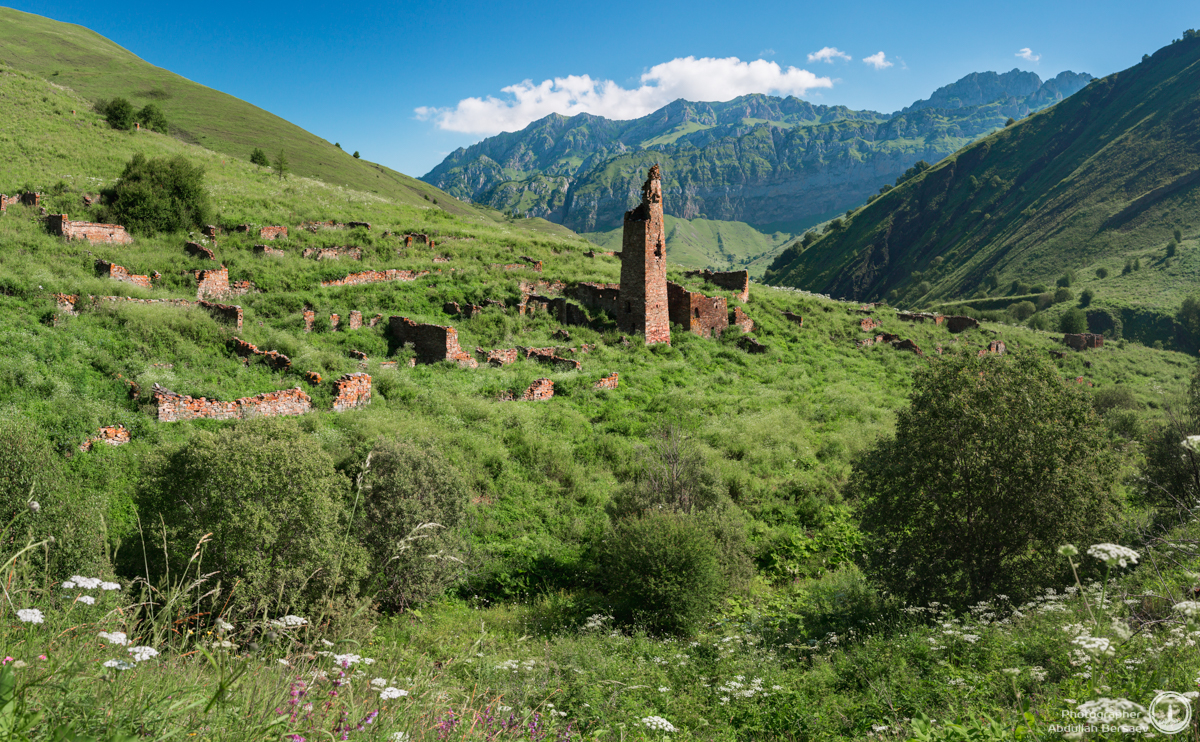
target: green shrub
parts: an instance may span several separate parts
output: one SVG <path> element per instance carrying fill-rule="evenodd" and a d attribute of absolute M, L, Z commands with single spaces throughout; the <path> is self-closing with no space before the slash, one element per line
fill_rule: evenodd
<path fill-rule="evenodd" d="M 112 128 L 120 130 L 127 130 L 132 129 L 135 121 L 134 115 L 135 111 L 132 104 L 126 98 L 118 97 L 108 101 L 99 101 L 96 106 L 96 111 L 105 118 Z"/>
<path fill-rule="evenodd" d="M 140 512 L 162 514 L 166 555 L 151 546 L 157 539 L 148 539 L 146 558 L 162 574 L 165 567 L 179 575 L 205 534 L 211 535 L 200 559 L 203 572 L 216 572 L 224 587 L 219 599 L 229 601 L 230 608 L 257 613 L 264 611 L 301 611 L 314 605 L 322 594 L 335 589 L 348 593 L 364 572 L 364 555 L 356 540 L 348 540 L 347 481 L 317 442 L 292 419 L 268 418 L 241 422 L 214 432 L 196 430 L 191 439 L 159 459 L 144 485 Z"/>
<path fill-rule="evenodd" d="M 1086 289 L 1080 294 L 1079 301 L 1079 307 L 1085 307 L 1089 306 L 1094 298 L 1094 292 L 1090 289 Z"/>
<path fill-rule="evenodd" d="M 650 630 L 672 633 L 686 633 L 696 628 L 717 605 L 725 584 L 720 567 L 718 546 L 706 524 L 696 516 L 677 512 L 651 510 L 639 515 L 619 520 L 605 543 L 602 559 L 605 588 L 618 599 L 617 614 L 623 621 L 638 623 Z"/>
<path fill-rule="evenodd" d="M 1193 372 L 1186 400 L 1182 408 L 1168 407 L 1166 419 L 1152 429 L 1143 444 L 1144 460 L 1141 476 L 1137 478 L 1139 493 L 1145 502 L 1162 508 L 1182 510 L 1193 507 L 1200 495 L 1200 453 L 1183 443 L 1187 437 L 1200 434 L 1200 364 Z"/>
<path fill-rule="evenodd" d="M 250 157 L 250 163 L 259 166 L 269 166 L 270 164 L 268 157 L 261 148 L 256 147 L 253 150 Z"/>
<path fill-rule="evenodd" d="M 899 412 L 895 437 L 878 443 L 855 463 L 849 489 L 859 498 L 866 557 L 872 575 L 895 594 L 917 604 L 935 600 L 956 606 L 971 604 L 1001 592 L 1017 597 L 1062 578 L 1055 548 L 1063 542 L 1095 543 L 1107 531 L 1118 508 L 1112 491 L 1118 467 L 1087 392 L 1061 378 L 1051 363 L 1033 354 L 977 357 L 966 353 L 939 357 L 915 374 L 910 407 Z"/>
<path fill-rule="evenodd" d="M 1075 297 L 1069 288 L 1059 287 L 1054 294 L 1054 303 L 1060 303 L 1070 301 Z"/>
<path fill-rule="evenodd" d="M 653 509 L 690 513 L 696 510 L 705 510 L 716 506 L 726 494 L 693 439 L 689 437 L 681 424 L 668 424 L 652 432 L 649 444 L 635 448 L 637 463 L 633 477 L 616 494 L 609 506 L 609 516 L 616 520 Z"/>
<path fill-rule="evenodd" d="M 1053 294 L 1047 293 L 1040 293 L 1036 300 L 1036 306 L 1038 311 L 1041 311 L 1053 305 L 1054 301 L 1054 297 Z"/>
<path fill-rule="evenodd" d="M 408 441 L 378 443 L 370 455 L 369 466 L 362 480 L 362 501 L 356 530 L 369 555 L 371 575 L 365 588 L 388 610 L 403 609 L 432 597 L 444 590 L 461 570 L 461 540 L 457 531 L 469 499 L 469 489 L 455 467 L 435 449 L 420 447 Z"/>
<path fill-rule="evenodd" d="M 1097 268 L 1095 273 L 1098 279 L 1102 280 L 1107 278 L 1109 274 L 1108 268 L 1101 267 Z"/>
<path fill-rule="evenodd" d="M 1023 301 L 1014 304 L 1009 307 L 1009 311 L 1014 318 L 1019 322 L 1023 322 L 1036 313 L 1036 306 L 1030 301 Z"/>
<path fill-rule="evenodd" d="M 1066 333 L 1084 333 L 1088 331 L 1087 317 L 1083 310 L 1077 307 L 1072 307 L 1065 312 L 1059 319 L 1058 328 L 1059 332 Z"/>
<path fill-rule="evenodd" d="M 205 225 L 212 218 L 209 197 L 204 184 L 204 168 L 198 165 L 194 165 L 182 156 L 148 159 L 139 153 L 131 159 L 120 177 L 112 187 L 103 192 L 108 205 L 105 219 L 122 224 L 132 231 L 143 234 L 184 230 Z"/>
<path fill-rule="evenodd" d="M 169 125 L 164 113 L 155 104 L 151 103 L 146 105 L 137 115 L 136 120 L 140 123 L 142 127 L 164 134 L 169 134 Z"/>

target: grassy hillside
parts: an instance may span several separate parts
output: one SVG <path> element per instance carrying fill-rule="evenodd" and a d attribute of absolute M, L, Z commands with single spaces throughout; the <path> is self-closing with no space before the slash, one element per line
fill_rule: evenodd
<path fill-rule="evenodd" d="M 357 159 L 328 142 L 264 110 L 226 94 L 198 84 L 150 64 L 91 30 L 0 6 L 0 62 L 76 91 L 83 99 L 71 101 L 71 108 L 81 113 L 97 100 L 123 96 L 139 108 L 151 102 L 161 107 L 170 123 L 173 136 L 245 163 L 256 146 L 273 154 L 283 148 L 295 174 L 391 199 L 396 202 L 416 205 L 436 199 L 443 209 L 460 216 L 489 221 L 503 220 L 496 211 L 463 203 L 425 183 L 366 160 Z M 11 182 L 17 176 L 10 162 L 0 162 L 0 183 Z M 561 227 L 540 224 L 542 230 L 565 234 Z M 42 185 L 44 174 L 36 173 L 31 182 Z"/>
<path fill-rule="evenodd" d="M 668 258 L 671 263 L 687 269 L 740 270 L 747 269 L 752 277 L 759 278 L 778 252 L 794 238 L 793 234 L 782 232 L 766 234 L 744 223 L 702 219 L 683 219 L 667 215 L 665 219 L 667 238 Z M 582 235 L 607 251 L 621 251 L 622 227 L 605 232 L 589 233 Z"/>
<path fill-rule="evenodd" d="M 806 250 L 797 245 L 783 252 L 767 273 L 767 281 L 862 299 L 883 298 L 913 306 L 988 295 L 1006 296 L 1015 284 L 1053 284 L 1067 270 L 1077 274 L 1072 290 L 1093 289 L 1096 303 L 1121 311 L 1174 313 L 1184 295 L 1193 291 L 1200 204 L 1200 128 L 1200 39 L 1189 35 L 1129 69 L 1094 82 L 1066 101 L 979 141 L 862 208 Z M 1182 234 L 1177 257 L 1165 257 L 1175 229 Z M 1140 270 L 1121 275 L 1126 261 L 1138 260 Z M 1108 270 L 1108 279 L 1096 278 L 1100 268 Z"/>

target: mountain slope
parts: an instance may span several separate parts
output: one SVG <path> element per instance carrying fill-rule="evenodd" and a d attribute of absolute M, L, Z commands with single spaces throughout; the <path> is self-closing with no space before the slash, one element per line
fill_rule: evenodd
<path fill-rule="evenodd" d="M 1182 292 L 1194 289 L 1189 257 L 1200 223 L 1200 38 L 1190 34 L 1129 69 L 1094 82 L 1061 104 L 975 143 L 861 209 L 806 250 L 794 245 L 782 253 L 767 274 L 767 281 L 860 299 L 890 298 L 901 303 L 920 304 L 1007 290 L 1009 282 L 1050 283 L 1068 268 L 1090 278 L 1101 303 L 1174 311 Z M 1145 261 L 1145 269 L 1101 281 L 1090 277 L 1098 267 L 1119 274 L 1126 259 Z M 1165 246 L 1179 228 L 1184 245 L 1179 257 L 1166 259 Z"/>
<path fill-rule="evenodd" d="M 798 99 L 751 95 L 720 103 L 700 103 L 678 100 L 647 116 L 631 121 L 612 121 L 592 115 L 548 116 L 517 132 L 501 134 L 450 155 L 422 179 L 463 199 L 547 218 L 583 232 L 605 231 L 620 226 L 622 213 L 637 199 L 637 173 L 656 161 L 663 166 L 666 210 L 675 217 L 747 222 L 768 230 L 799 231 L 857 205 L 920 159 L 935 161 L 1005 123 L 1005 119 L 1042 108 L 1081 88 L 1091 76 L 1066 72 L 1044 84 L 1035 74 L 1015 71 L 1006 74 L 980 73 L 941 89 L 930 99 L 894 115 L 812 104 Z"/>
<path fill-rule="evenodd" d="M 283 148 L 295 174 L 384 196 L 402 203 L 426 205 L 436 198 L 440 207 L 457 215 L 495 222 L 498 214 L 457 201 L 425 183 L 382 166 L 353 157 L 328 142 L 279 117 L 243 101 L 152 65 L 92 30 L 0 6 L 0 62 L 74 90 L 90 102 L 122 96 L 139 108 L 150 102 L 160 106 L 170 123 L 173 136 L 245 162 L 254 147 L 261 147 L 273 154 Z M 5 164 L 0 162 L 0 178 L 5 175 Z"/>

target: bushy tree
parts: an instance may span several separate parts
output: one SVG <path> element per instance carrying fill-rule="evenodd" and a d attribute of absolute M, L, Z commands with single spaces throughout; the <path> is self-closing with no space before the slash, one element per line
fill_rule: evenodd
<path fill-rule="evenodd" d="M 1166 257 L 1170 258 L 1176 256 L 1178 247 L 1178 243 L 1173 240 L 1168 243 L 1166 249 Z"/>
<path fill-rule="evenodd" d="M 270 166 L 270 163 L 266 154 L 261 148 L 255 147 L 250 156 L 250 162 L 258 166 L 263 167 Z"/>
<path fill-rule="evenodd" d="M 269 418 L 246 421 L 217 431 L 196 431 L 190 439 L 165 455 L 155 466 L 143 489 L 141 511 L 160 514 L 165 527 L 166 555 L 151 546 L 159 539 L 148 539 L 146 558 L 161 574 L 181 575 L 199 542 L 209 534 L 197 568 L 206 573 L 216 571 L 212 585 L 219 579 L 224 589 L 219 598 L 235 608 L 254 613 L 304 610 L 332 591 L 351 592 L 364 572 L 365 560 L 362 548 L 349 534 L 348 480 L 336 470 L 333 461 L 293 419 Z"/>
<path fill-rule="evenodd" d="M 360 157 L 360 153 L 357 151 L 355 151 L 352 156 L 354 157 L 352 158 L 359 159 Z"/>
<path fill-rule="evenodd" d="M 1058 584 L 1061 562 L 1054 549 L 1063 542 L 1093 543 L 1106 533 L 1117 509 L 1113 486 L 1118 468 L 1087 392 L 1062 378 L 1049 362 L 1031 353 L 980 357 L 964 353 L 935 358 L 915 375 L 909 407 L 899 413 L 895 437 L 880 442 L 855 462 L 850 489 L 859 500 L 870 572 L 895 594 L 916 603 L 934 600 L 961 607 L 1003 592 L 1018 599 L 1040 586 Z"/>
<path fill-rule="evenodd" d="M 1097 278 L 1102 280 L 1107 278 L 1109 274 L 1108 268 L 1100 267 L 1095 272 Z"/>
<path fill-rule="evenodd" d="M 285 152 L 281 149 L 278 153 L 274 161 L 273 166 L 274 171 L 280 180 L 282 181 L 290 169 L 289 164 Z"/>
<path fill-rule="evenodd" d="M 108 101 L 100 101 L 96 107 L 97 112 L 103 115 L 112 128 L 120 130 L 127 130 L 132 129 L 135 121 L 135 110 L 132 104 L 126 99 L 121 96 Z"/>
<path fill-rule="evenodd" d="M 164 134 L 169 134 L 169 125 L 165 115 L 157 105 L 152 103 L 147 105 L 137 113 L 136 120 L 140 123 L 142 127 Z"/>
<path fill-rule="evenodd" d="M 211 213 L 210 201 L 204 182 L 205 168 L 193 164 L 181 155 L 170 158 L 148 158 L 139 153 L 134 155 L 115 184 L 104 192 L 107 205 L 106 218 L 135 232 L 145 234 L 183 230 L 202 226 L 210 221 Z"/>
<path fill-rule="evenodd" d="M 1070 301 L 1074 298 L 1073 294 L 1069 288 L 1063 287 L 1056 288 L 1054 295 L 1054 303 L 1060 303 Z"/>
<path fill-rule="evenodd" d="M 458 529 L 469 500 L 469 488 L 453 464 L 434 449 L 421 447 L 406 441 L 378 443 L 371 453 L 361 480 L 361 510 L 356 530 L 368 552 L 371 570 L 365 589 L 387 609 L 403 609 L 432 597 L 444 590 L 462 570 L 461 545 Z"/>
<path fill-rule="evenodd" d="M 1079 307 L 1072 307 L 1065 312 L 1059 319 L 1059 323 L 1058 328 L 1060 332 L 1068 334 L 1086 333 L 1088 329 L 1086 314 Z"/>
<path fill-rule="evenodd" d="M 1090 289 L 1086 289 L 1081 292 L 1079 299 L 1079 307 L 1085 307 L 1089 306 L 1094 298 L 1094 292 Z"/>
<path fill-rule="evenodd" d="M 1188 337 L 1193 347 L 1200 347 L 1200 296 L 1190 296 L 1185 298 L 1176 314 L 1176 321 Z"/>
<path fill-rule="evenodd" d="M 1037 311 L 1035 305 L 1030 301 L 1023 301 L 1012 305 L 1009 309 L 1010 312 L 1018 322 L 1023 322 L 1033 315 Z"/>
<path fill-rule="evenodd" d="M 1191 436 L 1200 435 L 1200 365 L 1196 365 L 1187 394 L 1182 405 L 1170 404 L 1166 409 L 1166 419 L 1150 431 L 1143 444 L 1144 460 L 1141 476 L 1137 479 L 1138 491 L 1145 502 L 1169 510 L 1184 510 L 1193 506 L 1200 497 L 1200 451 L 1185 442 Z"/>

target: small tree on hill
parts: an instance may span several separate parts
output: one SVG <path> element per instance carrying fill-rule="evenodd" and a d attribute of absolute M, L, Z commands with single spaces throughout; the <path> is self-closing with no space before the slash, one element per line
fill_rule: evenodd
<path fill-rule="evenodd" d="M 277 155 L 273 164 L 274 171 L 280 180 L 282 181 L 289 170 L 289 167 L 285 152 L 281 149 Z"/>
<path fill-rule="evenodd" d="M 1166 257 L 1170 258 L 1175 256 L 1177 253 L 1178 245 L 1177 241 L 1173 240 L 1168 243 L 1166 249 Z"/>
<path fill-rule="evenodd" d="M 1080 294 L 1079 301 L 1079 307 L 1086 307 L 1090 305 L 1094 297 L 1094 292 L 1090 289 L 1086 289 Z"/>
<path fill-rule="evenodd" d="M 916 374 L 908 408 L 899 412 L 895 436 L 876 445 L 855 463 L 850 491 L 859 498 L 868 570 L 895 594 L 917 604 L 935 600 L 959 607 L 1004 592 L 1018 600 L 1042 585 L 1057 584 L 1061 562 L 1054 549 L 1064 542 L 1096 543 L 1106 531 L 1118 509 L 1113 489 L 1118 467 L 1087 392 L 1062 378 L 1049 362 L 1030 353 L 980 357 L 964 353 L 938 357 Z"/>
<path fill-rule="evenodd" d="M 1054 294 L 1054 303 L 1060 303 L 1072 300 L 1074 297 L 1070 289 L 1065 287 L 1058 287 Z"/>
<path fill-rule="evenodd" d="M 211 211 L 208 193 L 204 184 L 204 168 L 193 164 L 182 156 L 148 159 L 139 152 L 130 160 L 122 174 L 113 186 L 103 192 L 107 203 L 106 219 L 122 224 L 132 231 L 144 234 L 182 230 L 205 225 L 210 219 Z"/>
<path fill-rule="evenodd" d="M 1102 280 L 1107 278 L 1109 274 L 1108 268 L 1100 267 L 1095 272 L 1098 279 Z"/>
<path fill-rule="evenodd" d="M 103 102 L 97 106 L 97 110 L 104 116 L 112 128 L 120 130 L 128 130 L 132 128 L 135 120 L 133 106 L 128 100 L 121 97 L 117 97 L 108 102 Z"/>
<path fill-rule="evenodd" d="M 152 103 L 147 105 L 137 113 L 137 120 L 143 128 L 150 129 L 162 134 L 169 134 L 169 125 L 165 115 L 157 105 Z"/>
<path fill-rule="evenodd" d="M 250 157 L 250 162 L 258 166 L 270 166 L 270 163 L 266 154 L 261 148 L 256 147 L 253 150 Z"/>
<path fill-rule="evenodd" d="M 352 156 L 354 157 L 352 158 L 359 159 L 360 157 L 360 153 L 357 151 L 355 151 Z"/>
<path fill-rule="evenodd" d="M 1077 334 L 1087 332 L 1088 327 L 1086 315 L 1079 307 L 1073 307 L 1065 312 L 1060 318 L 1059 323 L 1059 331 L 1065 334 Z"/>

